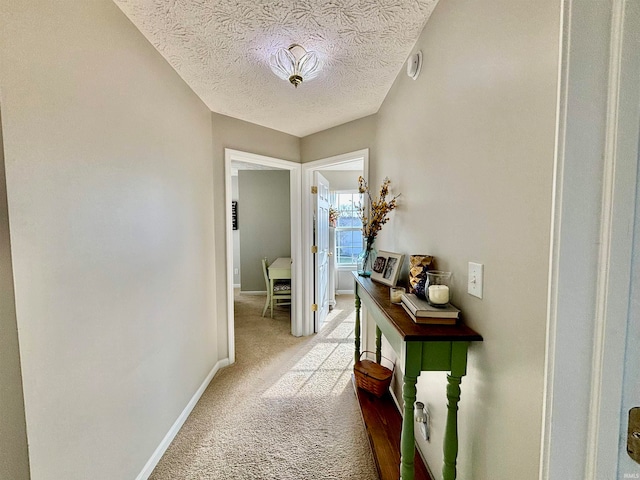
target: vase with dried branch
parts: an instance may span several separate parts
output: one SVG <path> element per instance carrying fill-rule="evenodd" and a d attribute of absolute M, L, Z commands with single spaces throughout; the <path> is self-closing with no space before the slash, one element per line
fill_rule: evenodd
<path fill-rule="evenodd" d="M 397 207 L 397 199 L 400 194 L 394 196 L 387 200 L 387 196 L 389 196 L 389 186 L 391 182 L 389 178 L 385 177 L 376 198 L 372 196 L 368 185 L 364 178 L 360 175 L 359 180 L 359 192 L 363 197 L 362 201 L 359 206 L 359 217 L 362 223 L 362 231 L 365 247 L 358 258 L 358 274 L 365 277 L 371 276 L 373 262 L 376 256 L 374 245 L 375 239 L 382 228 L 389 220 L 389 213 Z"/>
<path fill-rule="evenodd" d="M 341 214 L 339 210 L 332 205 L 329 208 L 329 223 L 331 227 L 336 227 L 337 225 L 338 218 L 339 218 Z"/>

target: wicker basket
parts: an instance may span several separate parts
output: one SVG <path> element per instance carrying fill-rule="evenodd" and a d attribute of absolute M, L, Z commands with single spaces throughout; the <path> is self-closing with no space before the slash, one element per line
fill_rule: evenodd
<path fill-rule="evenodd" d="M 382 397 L 387 391 L 389 387 L 395 365 L 387 357 L 381 357 L 392 363 L 392 370 L 370 360 L 362 360 L 362 355 L 366 353 L 375 353 L 364 351 L 361 354 L 361 360 L 357 361 L 354 366 L 354 374 L 357 387 L 365 390 L 378 397 Z"/>

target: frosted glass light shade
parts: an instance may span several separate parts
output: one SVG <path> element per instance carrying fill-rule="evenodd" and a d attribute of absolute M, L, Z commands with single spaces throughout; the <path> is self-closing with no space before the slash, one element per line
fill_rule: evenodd
<path fill-rule="evenodd" d="M 288 80 L 290 76 L 295 73 L 296 64 L 296 60 L 292 53 L 288 49 L 280 48 L 270 57 L 270 66 L 273 72 L 279 77 L 285 80 Z"/>
<path fill-rule="evenodd" d="M 280 48 L 270 57 L 270 66 L 273 72 L 279 77 L 283 79 L 288 80 L 296 87 L 304 80 L 309 80 L 314 78 L 318 75 L 321 65 L 319 58 L 315 52 L 307 52 L 304 48 L 296 44 L 292 44 L 288 49 Z"/>
<path fill-rule="evenodd" d="M 298 65 L 299 75 L 301 75 L 305 80 L 309 80 L 315 78 L 319 74 L 320 70 L 320 62 L 318 57 L 315 52 L 308 52 L 299 60 Z"/>

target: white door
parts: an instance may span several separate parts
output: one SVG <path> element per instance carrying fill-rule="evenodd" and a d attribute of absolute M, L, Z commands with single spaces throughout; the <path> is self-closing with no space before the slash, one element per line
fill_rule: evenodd
<path fill-rule="evenodd" d="M 636 0 L 613 0 L 609 2 L 585 2 L 569 0 L 563 32 L 562 104 L 558 130 L 562 137 L 558 143 L 558 176 L 554 230 L 550 327 L 549 332 L 549 370 L 541 479 L 578 478 L 592 480 L 640 479 L 640 466 L 627 455 L 627 426 L 629 410 L 640 402 L 638 345 L 640 341 L 639 315 L 640 215 L 637 210 L 638 146 L 640 142 L 640 35 L 640 3 Z M 586 144 L 584 132 L 592 130 L 601 139 Z M 594 108 L 586 116 L 582 107 L 585 100 Z M 609 67 L 599 69 L 599 77 L 595 82 L 595 63 Z M 599 249 L 586 248 L 588 242 Z M 583 260 L 575 252 L 586 253 Z"/>
<path fill-rule="evenodd" d="M 635 154 L 637 173 L 635 187 L 636 196 L 631 259 L 630 290 L 628 306 L 626 340 L 620 419 L 620 436 L 621 444 L 618 450 L 618 478 L 623 479 L 627 478 L 640 479 L 640 330 L 640 196 L 639 192 L 640 182 L 640 149 L 638 145 L 640 141 L 640 109 L 638 105 L 640 98 L 640 84 L 637 79 L 640 72 L 640 62 L 636 56 L 640 45 L 640 39 L 637 33 L 640 28 L 640 4 L 630 1 L 626 3 L 624 25 L 625 29 L 636 33 L 626 38 L 622 49 L 627 49 L 634 60 L 625 62 L 621 70 L 632 77 L 630 88 L 635 95 L 631 98 L 623 96 L 622 100 L 632 102 L 636 105 L 628 119 L 622 127 L 621 131 L 635 149 Z"/>
<path fill-rule="evenodd" d="M 620 415 L 620 422 L 617 479 L 640 479 L 640 320 L 640 197 L 637 190 L 640 185 L 640 176 L 636 176 L 635 187 L 632 180 L 626 180 L 626 184 L 636 192 L 634 223 L 632 235 L 631 263 L 626 338 L 626 348 L 624 347 L 624 369 L 622 387 L 622 397 Z M 623 138 L 622 142 L 628 142 L 630 149 L 624 149 L 625 143 L 617 149 L 635 160 L 637 169 L 640 164 L 640 153 L 638 147 L 640 140 L 640 110 L 638 106 L 640 98 L 640 83 L 638 79 L 640 72 L 640 62 L 637 57 L 640 46 L 640 4 L 636 1 L 625 1 L 623 13 L 623 32 L 622 49 L 620 102 L 624 104 L 631 102 L 632 106 L 621 106 L 620 111 L 629 114 L 618 121 L 619 136 Z M 634 409 L 631 417 L 635 419 L 630 430 L 630 412 Z M 627 224 L 630 231 L 631 225 Z"/>
<path fill-rule="evenodd" d="M 315 260 L 314 264 L 315 268 L 315 290 L 314 303 L 317 307 L 315 314 L 315 332 L 320 331 L 329 311 L 329 297 L 328 293 L 329 275 L 329 183 L 319 172 L 315 172 L 315 185 L 318 194 L 314 195 L 315 201 L 314 244 L 316 248 Z"/>
<path fill-rule="evenodd" d="M 622 408 L 620 414 L 620 434 L 621 444 L 619 449 L 618 468 L 618 479 L 640 479 L 640 343 L 640 290 L 640 244 L 634 241 L 631 280 L 631 292 L 629 306 L 627 338 L 625 353 L 625 362 L 623 378 L 623 389 Z M 640 199 L 636 199 L 635 238 L 640 238 Z M 630 413 L 632 409 L 635 420 L 633 428 L 629 430 Z M 626 452 L 628 447 L 631 452 Z"/>
<path fill-rule="evenodd" d="M 610 246 L 611 255 L 607 304 L 614 304 L 613 314 L 606 321 L 612 325 L 605 332 L 605 338 L 621 339 L 616 343 L 604 344 L 611 346 L 605 351 L 603 375 L 622 377 L 621 388 L 608 389 L 601 393 L 602 403 L 606 408 L 598 432 L 607 432 L 607 423 L 611 421 L 616 437 L 605 437 L 618 449 L 609 471 L 598 468 L 596 474 L 598 478 L 631 479 L 640 479 L 640 237 L 640 183 L 638 179 L 640 160 L 640 75 L 640 34 L 640 4 L 635 0 L 614 1 L 614 21 L 620 23 L 619 33 L 612 35 L 614 48 L 619 48 L 617 62 L 612 62 L 619 70 L 619 82 L 615 91 L 617 103 L 615 153 L 617 158 L 613 172 L 612 195 L 612 235 Z M 606 377 L 601 381 L 605 385 L 616 386 L 615 382 L 607 381 Z M 630 413 L 632 409 L 635 422 L 630 425 Z M 610 365 L 621 365 L 618 369 L 606 368 Z M 605 455 L 603 464 L 607 465 Z M 612 397 L 609 403 L 606 397 Z M 624 296 L 618 292 L 629 294 Z"/>

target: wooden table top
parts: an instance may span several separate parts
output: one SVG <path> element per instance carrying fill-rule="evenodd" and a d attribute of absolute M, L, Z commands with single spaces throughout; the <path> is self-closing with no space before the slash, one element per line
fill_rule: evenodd
<path fill-rule="evenodd" d="M 291 269 L 292 259 L 289 257 L 279 257 L 275 259 L 273 263 L 269 265 L 268 269 Z"/>
<path fill-rule="evenodd" d="M 401 305 L 391 303 L 389 287 L 374 281 L 369 278 L 359 276 L 356 271 L 352 273 L 357 283 L 361 289 L 365 290 L 383 314 L 396 329 L 405 341 L 483 341 L 482 336 L 469 327 L 465 325 L 461 319 L 454 325 L 428 325 L 415 323 L 409 316 Z"/>

